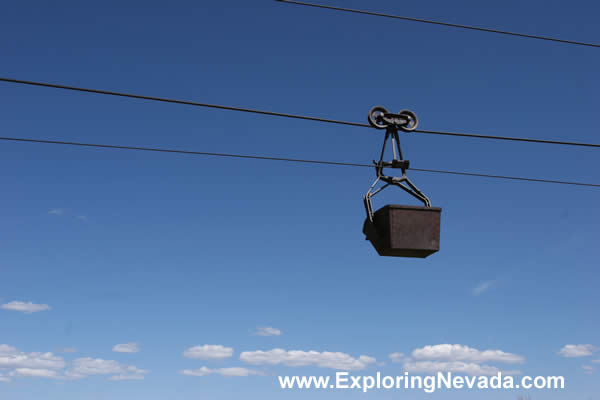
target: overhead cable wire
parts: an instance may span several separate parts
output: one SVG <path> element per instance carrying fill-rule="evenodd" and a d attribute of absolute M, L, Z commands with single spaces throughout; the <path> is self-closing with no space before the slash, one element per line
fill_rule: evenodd
<path fill-rule="evenodd" d="M 274 0 L 278 2 L 317 8 L 361 14 L 402 20 L 443 26 L 457 28 L 493 33 L 535 39 L 556 42 L 567 44 L 600 48 L 600 44 L 576 41 L 562 39 L 521 33 L 488 28 L 460 24 L 403 16 L 389 14 L 364 10 L 346 8 L 321 4 L 290 0 Z"/>
<path fill-rule="evenodd" d="M 0 137 L 0 141 L 7 141 L 27 143 L 49 144 L 96 148 L 140 151 L 181 154 L 200 156 L 207 156 L 263 160 L 328 165 L 341 166 L 364 167 L 373 168 L 374 165 L 358 163 L 343 162 L 277 157 L 225 153 L 207 152 L 150 147 L 130 146 L 75 142 L 26 138 L 6 137 Z M 464 176 L 511 180 L 568 185 L 592 187 L 600 187 L 600 184 L 580 182 L 555 180 L 497 175 L 445 170 L 410 168 L 411 171 L 415 171 L 428 173 L 445 174 Z"/>
<path fill-rule="evenodd" d="M 325 118 L 255 109 L 197 102 L 184 100 L 128 93 L 95 89 L 42 82 L 0 77 L 0 82 L 3 82 L 74 91 L 129 98 L 144 100 L 209 108 L 265 115 L 270 116 L 289 118 L 319 122 L 351 126 L 372 128 L 369 124 Z M 600 144 L 540 139 L 488 135 L 469 133 L 428 130 L 420 130 L 418 129 L 412 132 L 428 134 L 498 140 L 560 145 L 584 147 L 591 147 L 600 148 Z"/>
<path fill-rule="evenodd" d="M 153 101 L 178 104 L 241 112 L 259 114 L 272 116 L 299 119 L 320 122 L 339 124 L 363 127 L 370 127 L 370 125 L 363 123 L 359 123 L 307 116 L 284 113 L 255 109 L 205 103 L 168 98 L 142 95 L 136 94 L 112 91 L 94 89 L 41 82 L 23 80 L 0 77 L 0 81 L 5 82 L 43 87 L 90 93 L 130 98 Z"/>

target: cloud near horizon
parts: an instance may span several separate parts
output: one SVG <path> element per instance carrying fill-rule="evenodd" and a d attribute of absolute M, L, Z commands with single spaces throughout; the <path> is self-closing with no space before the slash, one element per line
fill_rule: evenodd
<path fill-rule="evenodd" d="M 181 374 L 189 376 L 194 376 L 198 377 L 216 374 L 223 376 L 232 377 L 238 377 L 254 375 L 264 375 L 262 372 L 245 368 L 239 367 L 222 368 L 216 369 L 211 369 L 207 367 L 202 367 L 196 370 L 187 369 L 180 371 Z"/>
<path fill-rule="evenodd" d="M 521 364 L 525 362 L 525 357 L 499 350 L 486 350 L 482 351 L 464 345 L 456 344 L 440 344 L 426 346 L 413 350 L 409 358 L 402 353 L 391 353 L 389 356 L 393 362 L 403 362 L 404 371 L 414 373 L 427 373 L 450 372 L 475 376 L 484 375 L 495 375 L 500 372 L 506 375 L 514 375 L 522 373 L 517 370 L 502 370 L 496 367 L 485 364 L 483 363 L 497 362 L 508 364 Z"/>
<path fill-rule="evenodd" d="M 337 352 L 326 352 L 293 350 L 287 351 L 279 348 L 266 351 L 252 351 L 242 352 L 239 357 L 241 361 L 255 365 L 283 365 L 292 367 L 313 366 L 343 370 L 361 370 L 366 368 L 371 364 L 376 363 L 376 359 L 372 357 L 364 355 L 355 358 L 345 353 Z"/>
<path fill-rule="evenodd" d="M 51 309 L 49 305 L 45 304 L 37 304 L 30 302 L 15 301 L 11 301 L 11 302 L 1 305 L 0 308 L 10 311 L 15 311 L 22 312 L 26 314 L 31 314 L 37 312 L 46 311 Z"/>
<path fill-rule="evenodd" d="M 185 350 L 183 354 L 185 358 L 200 359 L 222 359 L 229 358 L 233 356 L 233 348 L 220 345 L 213 345 L 205 344 L 191 347 Z"/>
<path fill-rule="evenodd" d="M 591 344 L 576 344 L 578 345 L 571 344 L 567 344 L 557 353 L 566 358 L 573 358 L 590 356 L 599 350 L 599 348 Z"/>
<path fill-rule="evenodd" d="M 140 351 L 140 347 L 138 343 L 132 342 L 128 343 L 118 344 L 116 344 L 112 349 L 113 352 L 122 353 L 136 353 Z"/>
<path fill-rule="evenodd" d="M 272 327 L 258 327 L 256 333 L 254 334 L 261 336 L 279 336 L 283 333 L 280 330 Z"/>
<path fill-rule="evenodd" d="M 14 378 L 47 378 L 61 380 L 72 380 L 83 379 L 93 375 L 110 375 L 109 380 L 142 380 L 149 371 L 138 368 L 134 366 L 125 365 L 113 360 L 94 359 L 88 357 L 76 359 L 68 363 L 61 357 L 49 352 L 23 352 L 14 347 L 4 344 L 0 344 L 0 378 L 0 382 L 9 382 Z"/>
<path fill-rule="evenodd" d="M 458 361 L 479 363 L 484 362 L 499 362 L 511 364 L 521 363 L 525 362 L 525 358 L 519 355 L 504 352 L 500 350 L 489 350 L 481 351 L 464 345 L 456 344 L 440 344 L 416 349 L 412 353 L 412 358 L 416 360 Z"/>
<path fill-rule="evenodd" d="M 65 376 L 69 379 L 80 379 L 95 375 L 110 375 L 109 380 L 117 381 L 120 380 L 143 380 L 145 376 L 149 371 L 138 368 L 134 366 L 124 365 L 114 360 L 95 359 L 88 357 L 87 357 L 74 360 L 71 368 L 65 372 Z"/>

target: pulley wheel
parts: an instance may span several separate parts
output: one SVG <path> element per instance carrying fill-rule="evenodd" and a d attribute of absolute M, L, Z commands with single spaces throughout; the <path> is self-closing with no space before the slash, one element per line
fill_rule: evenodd
<path fill-rule="evenodd" d="M 387 124 L 383 121 L 383 116 L 388 113 L 387 109 L 381 106 L 374 106 L 369 112 L 368 116 L 368 120 L 371 126 L 375 127 L 377 129 L 387 129 Z"/>
<path fill-rule="evenodd" d="M 418 124 L 418 119 L 415 113 L 409 110 L 401 110 L 398 114 L 408 119 L 408 123 L 405 125 L 400 126 L 400 129 L 407 132 L 412 131 L 413 131 L 417 128 Z"/>

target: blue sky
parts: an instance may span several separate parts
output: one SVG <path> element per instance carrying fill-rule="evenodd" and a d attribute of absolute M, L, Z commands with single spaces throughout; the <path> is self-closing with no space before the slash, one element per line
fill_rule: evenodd
<path fill-rule="evenodd" d="M 409 176 L 443 210 L 441 251 L 424 260 L 379 257 L 360 233 L 364 216 L 361 197 L 373 180 L 374 170 L 359 168 L 309 165 L 4 142 L 0 144 L 1 200 L 0 221 L 0 381 L 0 397 L 13 400 L 48 399 L 161 399 L 176 393 L 178 399 L 237 399 L 241 393 L 256 399 L 359 398 L 361 393 L 340 391 L 284 392 L 277 387 L 276 374 L 333 374 L 329 352 L 336 352 L 361 375 L 380 371 L 394 375 L 429 357 L 439 362 L 445 344 L 455 345 L 452 361 L 462 360 L 530 375 L 565 375 L 568 391 L 532 393 L 534 399 L 600 399 L 600 348 L 598 241 L 600 192 L 596 189 L 416 173 Z M 292 6 L 270 1 L 183 2 L 29 2 L 6 3 L 0 16 L 1 76 L 12 77 L 365 122 L 368 109 L 375 105 L 416 111 L 423 129 L 596 142 L 600 53 L 594 49 Z M 0 90 L 2 136 L 161 147 L 368 163 L 379 154 L 381 131 L 60 91 L 1 83 Z M 597 150 L 413 134 L 402 136 L 404 153 L 414 167 L 599 182 Z M 353 0 L 331 4 L 597 43 L 599 6 L 589 1 L 460 1 L 393 2 Z M 482 393 L 442 392 L 431 394 L 380 391 L 367 394 L 374 398 L 477 399 Z M 267 353 L 270 363 L 256 361 L 272 349 L 316 351 L 303 366 L 288 366 L 296 353 Z M 390 190 L 374 203 L 415 204 L 405 193 Z M 520 392 L 485 392 L 489 399 L 515 398 Z M 181 373 L 204 367 L 214 372 L 200 377 Z M 257 328 L 278 329 L 279 335 L 259 336 Z"/>

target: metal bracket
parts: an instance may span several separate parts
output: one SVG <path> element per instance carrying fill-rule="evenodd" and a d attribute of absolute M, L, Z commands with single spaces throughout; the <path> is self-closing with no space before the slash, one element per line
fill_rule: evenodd
<path fill-rule="evenodd" d="M 408 132 L 415 130 L 418 124 L 418 120 L 416 116 L 412 111 L 404 110 L 396 114 L 392 114 L 382 107 L 374 107 L 369 113 L 369 121 L 371 125 L 378 129 L 386 129 L 386 132 L 379 161 L 374 160 L 377 178 L 363 198 L 367 216 L 372 223 L 373 219 L 373 214 L 371 198 L 384 189 L 391 185 L 399 187 L 419 200 L 427 207 L 432 207 L 429 198 L 418 189 L 410 180 L 406 175 L 406 171 L 409 167 L 409 160 L 404 160 L 402 154 L 398 132 L 399 129 L 403 131 Z M 398 168 L 402 170 L 402 175 L 399 177 L 386 176 L 382 170 L 387 167 L 390 168 Z M 389 139 L 392 141 L 393 158 L 392 162 L 384 161 L 386 146 Z M 374 190 L 379 180 L 386 183 L 378 189 Z"/>

